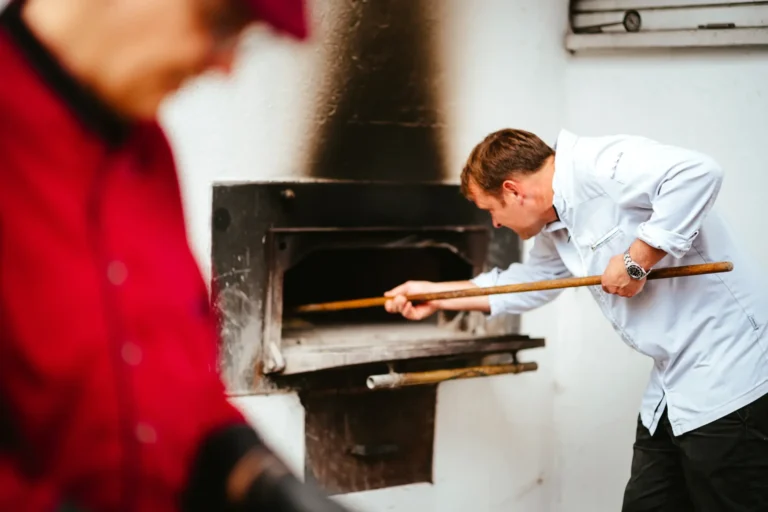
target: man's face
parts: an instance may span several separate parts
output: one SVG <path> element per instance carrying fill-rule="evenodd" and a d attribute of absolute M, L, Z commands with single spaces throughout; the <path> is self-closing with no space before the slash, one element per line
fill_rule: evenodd
<path fill-rule="evenodd" d="M 546 224 L 542 219 L 541 212 L 533 200 L 526 200 L 525 190 L 526 182 L 514 182 L 506 181 L 497 195 L 491 194 L 484 191 L 473 182 L 469 184 L 470 196 L 477 207 L 490 213 L 494 226 L 498 228 L 503 227 L 511 229 L 522 239 L 526 240 L 538 234 Z"/>
<path fill-rule="evenodd" d="M 210 70 L 215 70 L 229 73 L 233 64 L 238 42 L 245 26 L 245 17 L 234 11 L 235 1 L 228 0 L 131 0 L 132 5 L 122 12 L 133 14 L 124 23 L 124 37 L 134 43 L 119 57 L 124 60 L 114 67 L 114 86 L 111 90 L 109 81 L 102 85 L 110 102 L 124 114 L 134 118 L 150 119 L 155 117 L 163 100 L 176 91 L 189 80 Z"/>

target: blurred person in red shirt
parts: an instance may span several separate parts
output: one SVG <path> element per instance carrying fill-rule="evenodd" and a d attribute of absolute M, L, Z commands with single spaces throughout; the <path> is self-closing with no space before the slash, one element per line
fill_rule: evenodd
<path fill-rule="evenodd" d="M 47 511 L 66 505 L 89 511 L 340 511 L 341 507 L 314 488 L 300 482 L 266 446 L 237 409 L 228 402 L 217 368 L 217 330 L 205 283 L 188 245 L 176 168 L 169 145 L 156 119 L 160 103 L 187 81 L 209 70 L 229 72 L 244 28 L 258 21 L 301 40 L 307 36 L 305 9 L 300 0 L 14 0 L 0 15 L 0 510 Z"/>

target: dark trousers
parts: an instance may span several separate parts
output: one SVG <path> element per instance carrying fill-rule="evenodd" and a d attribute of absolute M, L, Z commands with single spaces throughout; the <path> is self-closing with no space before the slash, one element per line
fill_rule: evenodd
<path fill-rule="evenodd" d="M 675 438 L 665 410 L 653 437 L 638 419 L 630 478 L 625 490 L 622 512 L 742 512 L 768 512 L 768 394 L 752 403 L 720 419 Z"/>

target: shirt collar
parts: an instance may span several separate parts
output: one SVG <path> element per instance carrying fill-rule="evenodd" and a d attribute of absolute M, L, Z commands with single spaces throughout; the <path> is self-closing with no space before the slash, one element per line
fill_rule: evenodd
<path fill-rule="evenodd" d="M 553 232 L 566 227 L 564 223 L 561 221 L 558 209 L 553 203 L 553 207 L 555 211 L 556 216 L 556 220 L 549 223 L 544 226 L 543 231 L 548 232 Z"/>
<path fill-rule="evenodd" d="M 563 183 L 564 177 L 567 173 L 568 166 L 572 165 L 571 158 L 571 151 L 576 140 L 576 136 L 566 130 L 561 130 L 553 146 L 555 153 L 555 170 L 553 176 L 553 206 L 558 219 L 546 225 L 542 230 L 546 232 L 552 232 L 563 229 L 567 229 L 567 225 L 563 221 L 563 215 L 567 212 L 565 199 L 563 197 Z"/>
<path fill-rule="evenodd" d="M 567 227 L 562 221 L 558 220 L 556 220 L 544 226 L 543 231 L 546 232 L 554 232 L 562 229 L 566 229 Z"/>
<path fill-rule="evenodd" d="M 553 147 L 555 151 L 555 168 L 553 176 L 553 205 L 558 215 L 558 219 L 545 227 L 545 231 L 553 231 L 567 227 L 567 222 L 568 210 L 566 201 L 564 196 L 567 189 L 567 182 L 572 173 L 570 172 L 573 164 L 572 153 L 577 140 L 577 136 L 569 131 L 562 129 L 559 133 Z"/>
<path fill-rule="evenodd" d="M 106 105 L 95 95 L 75 79 L 58 61 L 32 32 L 21 17 L 21 10 L 25 0 L 15 0 L 10 3 L 0 15 L 0 29 L 7 34 L 40 77 L 66 104 L 84 126 L 103 139 L 106 144 L 113 146 L 121 144 L 127 136 L 130 128 L 129 123 Z"/>

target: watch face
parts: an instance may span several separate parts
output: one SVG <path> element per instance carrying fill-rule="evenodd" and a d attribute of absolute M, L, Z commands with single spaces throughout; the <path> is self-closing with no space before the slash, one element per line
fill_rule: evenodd
<path fill-rule="evenodd" d="M 627 270 L 630 276 L 631 277 L 638 280 L 643 278 L 645 274 L 644 272 L 639 266 L 635 265 L 631 265 L 627 267 Z"/>

